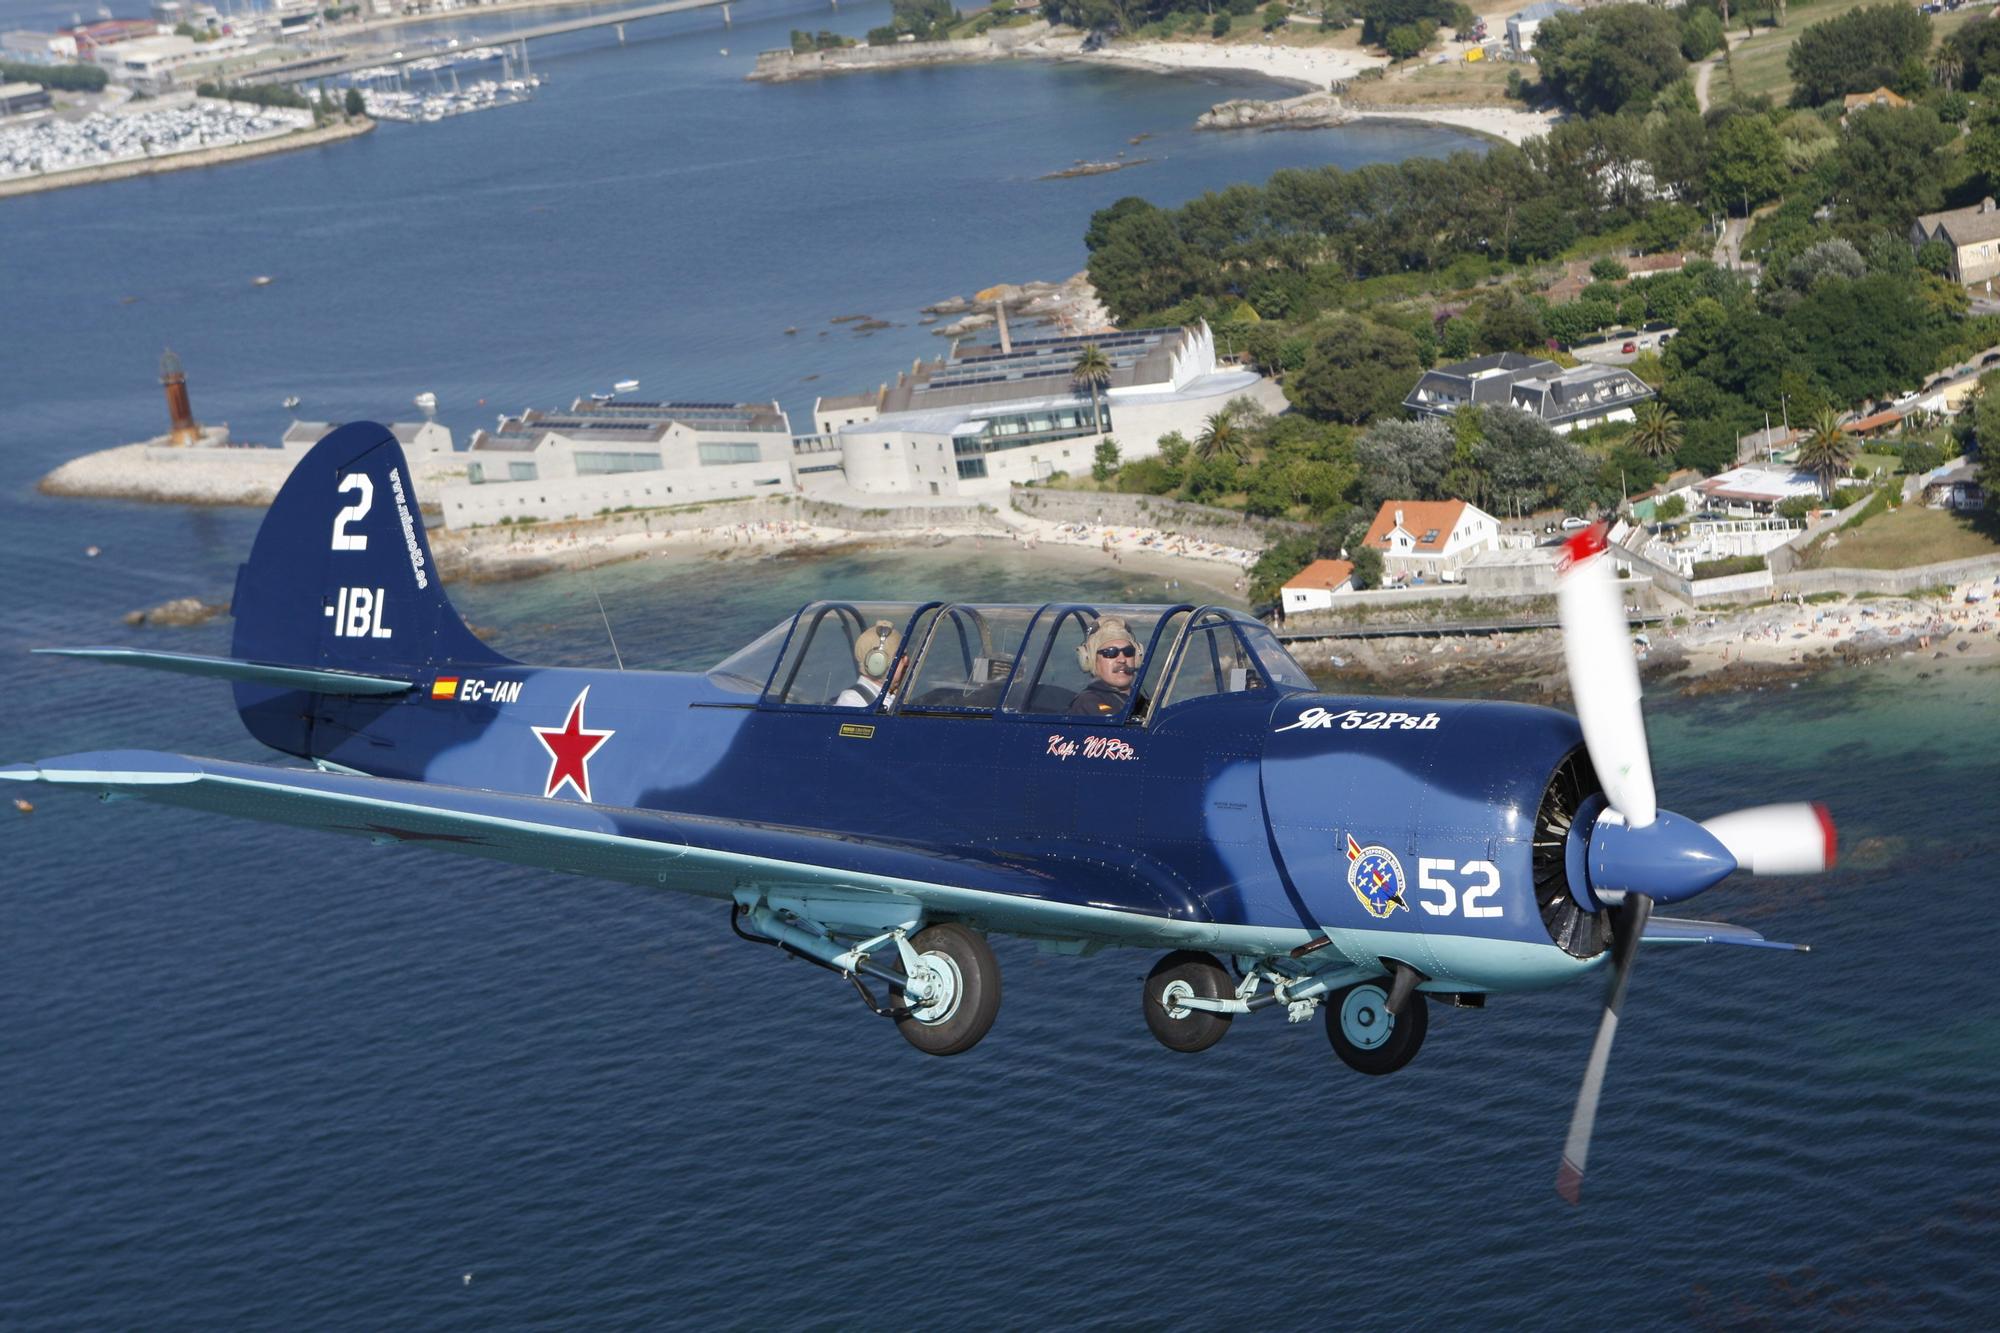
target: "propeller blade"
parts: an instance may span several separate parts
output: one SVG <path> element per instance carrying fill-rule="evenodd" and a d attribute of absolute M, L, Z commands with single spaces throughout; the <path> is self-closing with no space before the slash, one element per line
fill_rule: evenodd
<path fill-rule="evenodd" d="M 1572 1116 L 1555 1185 L 1560 1196 L 1573 1206 L 1580 1203 L 1582 1183 L 1605 1073 L 1619 1020 L 1620 1010 L 1653 903 L 1645 894 L 1628 894 L 1614 911 L 1614 969 L 1607 993 L 1605 1006 Z"/>
<path fill-rule="evenodd" d="M 1770 805 L 1734 811 L 1702 822 L 1702 827 L 1727 848 L 1739 868 L 1758 875 L 1819 873 L 1834 866 L 1837 858 L 1837 832 L 1829 811 L 1822 803 L 1814 802 Z"/>
<path fill-rule="evenodd" d="M 1651 824 L 1656 814 L 1657 804 L 1640 700 L 1640 682 L 1621 599 L 1607 554 L 1606 526 L 1600 523 L 1575 535 L 1566 545 L 1562 575 L 1558 583 L 1558 611 L 1570 686 L 1587 750 L 1610 805 L 1635 829 Z"/>

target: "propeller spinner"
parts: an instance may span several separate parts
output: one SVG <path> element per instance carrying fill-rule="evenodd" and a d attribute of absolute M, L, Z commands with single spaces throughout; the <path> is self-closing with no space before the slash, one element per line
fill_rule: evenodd
<path fill-rule="evenodd" d="M 1837 847 L 1834 825 L 1824 806 L 1816 803 L 1769 806 L 1737 811 L 1701 823 L 1658 809 L 1641 704 L 1641 688 L 1621 598 L 1611 568 L 1605 524 L 1598 523 L 1567 542 L 1558 589 L 1558 610 L 1570 685 L 1587 752 L 1603 788 L 1602 804 L 1581 811 L 1569 831 L 1569 889 L 1584 911 L 1611 914 L 1612 971 L 1603 1012 L 1578 1094 L 1557 1177 L 1557 1192 L 1571 1204 L 1578 1204 L 1597 1108 L 1625 993 L 1653 904 L 1691 898 L 1740 868 L 1754 874 L 1812 874 L 1834 865 Z"/>

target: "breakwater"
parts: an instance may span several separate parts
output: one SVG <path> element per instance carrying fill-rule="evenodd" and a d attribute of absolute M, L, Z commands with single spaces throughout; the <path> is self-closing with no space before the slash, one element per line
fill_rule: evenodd
<path fill-rule="evenodd" d="M 996 28 L 978 37 L 929 42 L 912 42 L 883 46 L 864 45 L 803 52 L 783 49 L 761 52 L 747 80 L 762 82 L 785 82 L 842 73 L 1007 59 L 1047 37 L 1051 31 L 1049 23 L 1038 20 L 1018 27 Z"/>

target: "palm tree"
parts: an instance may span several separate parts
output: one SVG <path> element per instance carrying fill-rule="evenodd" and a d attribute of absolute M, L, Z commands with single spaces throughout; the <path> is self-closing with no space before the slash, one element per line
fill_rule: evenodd
<path fill-rule="evenodd" d="M 1798 448 L 1797 466 L 1817 474 L 1823 493 L 1831 494 L 1833 480 L 1847 472 L 1858 452 L 1855 440 L 1840 423 L 1835 412 L 1828 407 L 1819 413 L 1811 430 Z"/>
<path fill-rule="evenodd" d="M 1656 399 L 1641 405 L 1635 412 L 1635 424 L 1629 441 L 1649 458 L 1661 459 L 1671 456 L 1677 449 L 1682 439 L 1678 416 Z"/>
<path fill-rule="evenodd" d="M 1096 343 L 1085 343 L 1072 366 L 1072 384 L 1089 389 L 1093 408 L 1093 421 L 1096 431 L 1101 434 L 1103 429 L 1099 397 L 1100 390 L 1108 386 L 1111 376 L 1111 363 L 1103 350 Z"/>
<path fill-rule="evenodd" d="M 1220 455 L 1241 463 L 1248 454 L 1248 442 L 1236 428 L 1232 415 L 1226 408 L 1206 418 L 1203 429 L 1195 442 L 1194 451 L 1197 459 L 1206 462 Z"/>

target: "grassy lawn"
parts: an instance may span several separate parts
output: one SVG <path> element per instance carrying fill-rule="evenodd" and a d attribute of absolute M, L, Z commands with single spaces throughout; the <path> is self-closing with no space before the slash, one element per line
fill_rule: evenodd
<path fill-rule="evenodd" d="M 1874 517 L 1860 527 L 1840 532 L 1838 543 L 1818 542 L 1813 549 L 1809 567 L 1838 568 L 1898 569 L 2000 553 L 2000 516 L 1992 512 L 1961 515 L 1912 503 Z"/>
<path fill-rule="evenodd" d="M 1348 100 L 1356 105 L 1377 107 L 1418 106 L 1520 105 L 1506 99 L 1507 72 L 1514 67 L 1498 61 L 1471 63 L 1454 61 L 1439 65 L 1419 65 L 1378 81 L 1355 81 L 1349 85 Z"/>
<path fill-rule="evenodd" d="M 1742 25 L 1733 23 L 1729 32 L 1735 41 L 1729 59 L 1717 66 L 1710 89 L 1712 101 L 1721 102 L 1764 94 L 1781 106 L 1787 102 L 1793 88 L 1786 61 L 1790 46 L 1806 27 L 1880 0 L 1815 0 L 1811 4 L 1792 0 L 1785 28 L 1758 27 L 1755 37 L 1744 40 Z M 1957 11 L 1931 16 L 1935 44 L 1976 18 L 1993 12 L 1985 6 L 1967 6 Z"/>

